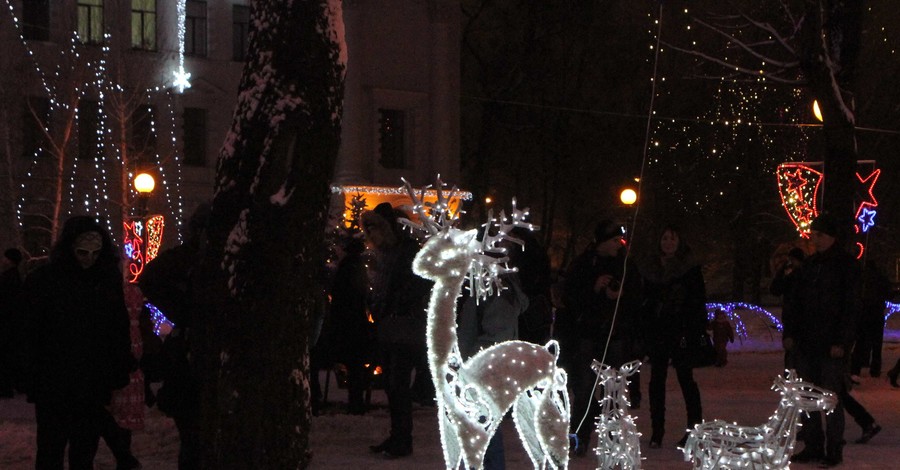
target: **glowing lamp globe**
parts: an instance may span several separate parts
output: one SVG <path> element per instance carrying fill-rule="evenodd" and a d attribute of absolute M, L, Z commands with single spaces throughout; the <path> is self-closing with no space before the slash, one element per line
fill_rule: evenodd
<path fill-rule="evenodd" d="M 629 206 L 635 203 L 637 199 L 637 195 L 635 191 L 631 188 L 623 190 L 620 194 L 620 199 L 622 203 Z"/>
<path fill-rule="evenodd" d="M 814 100 L 813 105 L 813 113 L 817 120 L 821 122 L 823 122 L 823 117 L 817 100 Z"/>
<path fill-rule="evenodd" d="M 150 174 L 146 173 L 139 173 L 134 179 L 134 186 L 138 193 L 144 195 L 148 194 L 154 190 L 155 186 L 155 180 Z"/>

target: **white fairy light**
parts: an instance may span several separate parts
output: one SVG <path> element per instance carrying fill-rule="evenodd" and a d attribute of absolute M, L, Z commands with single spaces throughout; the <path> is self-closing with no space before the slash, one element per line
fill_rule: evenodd
<path fill-rule="evenodd" d="M 629 362 L 616 369 L 594 360 L 591 367 L 598 376 L 598 381 L 605 395 L 599 400 L 601 410 L 596 421 L 596 429 L 598 437 L 598 445 L 594 450 L 598 458 L 598 469 L 610 469 L 615 468 L 623 470 L 629 469 L 636 470 L 641 468 L 640 437 L 634 418 L 629 414 L 630 405 L 629 394 L 627 386 L 629 382 L 628 378 L 640 369 L 641 362 L 637 360 Z"/>
<path fill-rule="evenodd" d="M 191 87 L 190 80 L 191 74 L 185 71 L 184 64 L 184 45 L 186 29 L 186 0 L 177 0 L 176 10 L 178 19 L 177 28 L 178 52 L 178 69 L 173 72 L 173 81 L 172 85 L 179 93 L 183 93 L 184 90 Z"/>
<path fill-rule="evenodd" d="M 691 461 L 694 469 L 712 470 L 722 468 L 736 469 L 743 468 L 785 469 L 789 468 L 801 412 L 833 411 L 837 401 L 835 394 L 800 379 L 794 370 L 788 370 L 785 375 L 777 377 L 772 388 L 780 392 L 781 398 L 777 409 L 767 422 L 757 427 L 743 426 L 719 420 L 710 421 L 698 424 L 691 430 L 683 450 L 685 461 Z"/>
<path fill-rule="evenodd" d="M 499 228 L 498 235 L 477 240 L 477 230 L 463 231 L 452 226 L 456 219 L 449 216 L 442 184 L 439 178 L 436 185 L 437 203 L 422 203 L 424 191 L 417 192 L 404 182 L 420 221 L 402 220 L 406 225 L 423 230 L 428 238 L 412 264 L 415 273 L 434 282 L 428 307 L 426 335 L 429 367 L 435 384 L 439 426 L 446 469 L 457 469 L 462 460 L 466 468 L 483 468 L 484 454 L 505 413 L 512 407 L 514 423 L 535 468 L 566 468 L 568 461 L 568 429 L 570 420 L 566 372 L 556 365 L 559 354 L 558 342 L 552 340 L 543 346 L 521 341 L 502 342 L 480 351 L 464 362 L 459 350 L 456 326 L 456 301 L 467 278 L 473 297 L 484 297 L 499 285 L 498 275 L 515 270 L 499 264 L 506 261 L 484 254 L 500 252 L 497 242 L 511 239 L 506 233 L 515 226 L 526 226 L 524 213 L 514 208 L 511 220 L 489 221 L 486 234 L 494 227 Z"/>

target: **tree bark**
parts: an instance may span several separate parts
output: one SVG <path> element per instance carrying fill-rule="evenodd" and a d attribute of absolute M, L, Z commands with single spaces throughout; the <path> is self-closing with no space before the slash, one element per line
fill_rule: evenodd
<path fill-rule="evenodd" d="M 234 119 L 218 161 L 215 195 L 207 235 L 207 248 L 193 282 L 199 307 L 193 347 L 201 382 L 201 417 L 202 467 L 206 469 L 305 469 L 309 463 L 310 396 L 309 375 L 310 324 L 322 302 L 321 268 L 329 188 L 339 145 L 345 54 L 340 0 L 304 1 L 256 0 L 252 3 L 248 61 L 244 67 Z"/>

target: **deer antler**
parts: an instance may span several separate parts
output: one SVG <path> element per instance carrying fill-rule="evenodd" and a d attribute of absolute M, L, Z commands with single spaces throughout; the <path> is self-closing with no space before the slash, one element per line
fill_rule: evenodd
<path fill-rule="evenodd" d="M 433 203 L 424 201 L 425 192 L 432 186 L 425 186 L 417 195 L 415 190 L 405 178 L 401 178 L 408 193 L 413 203 L 412 209 L 418 216 L 420 223 L 407 219 L 400 219 L 402 223 L 414 230 L 425 231 L 427 238 L 453 226 L 458 218 L 452 215 L 449 208 L 449 199 L 443 190 L 445 186 L 438 175 L 436 179 L 435 187 L 438 199 Z M 449 194 L 455 194 L 458 189 L 454 185 Z"/>

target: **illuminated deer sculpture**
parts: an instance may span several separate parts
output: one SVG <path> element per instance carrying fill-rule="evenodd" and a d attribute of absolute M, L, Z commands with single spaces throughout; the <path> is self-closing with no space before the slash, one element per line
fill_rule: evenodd
<path fill-rule="evenodd" d="M 789 467 L 799 419 L 801 412 L 832 411 L 838 401 L 833 393 L 815 386 L 798 378 L 794 370 L 789 370 L 784 377 L 778 376 L 772 388 L 780 392 L 781 398 L 778 408 L 766 423 L 758 427 L 742 426 L 717 420 L 697 424 L 690 432 L 683 450 L 686 461 L 691 461 L 694 469 L 740 468 L 745 469 L 785 469 Z"/>
<path fill-rule="evenodd" d="M 435 384 L 440 432 L 446 468 L 456 470 L 462 461 L 465 468 L 482 468 L 485 451 L 506 412 L 512 407 L 514 422 L 535 469 L 568 467 L 569 402 L 566 389 L 567 379 L 565 371 L 557 366 L 559 345 L 553 340 L 543 346 L 521 341 L 506 341 L 482 350 L 464 362 L 459 350 L 456 320 L 457 299 L 466 280 L 471 294 L 482 299 L 501 287 L 498 276 L 515 270 L 506 266 L 505 249 L 495 246 L 502 240 L 517 241 L 507 234 L 514 227 L 533 228 L 523 220 L 528 213 L 517 210 L 513 200 L 513 213 L 508 222 L 503 212 L 498 220 L 489 219 L 486 233 L 479 241 L 476 230 L 463 231 L 455 228 L 442 189 L 442 182 L 437 181 L 437 202 L 425 203 L 412 187 L 404 181 L 419 219 L 418 223 L 404 220 L 407 225 L 425 232 L 428 238 L 414 260 L 413 269 L 415 273 L 434 282 L 428 307 L 427 328 L 428 363 Z M 490 235 L 492 227 L 497 229 L 496 235 Z"/>

